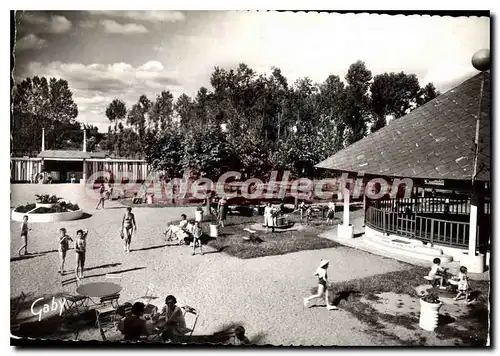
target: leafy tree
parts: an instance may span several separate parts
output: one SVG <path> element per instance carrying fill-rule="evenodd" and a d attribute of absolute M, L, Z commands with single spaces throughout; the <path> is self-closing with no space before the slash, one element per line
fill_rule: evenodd
<path fill-rule="evenodd" d="M 162 91 L 157 97 L 155 102 L 151 106 L 149 114 L 149 119 L 148 128 L 154 132 L 163 131 L 171 124 L 173 117 L 174 112 L 173 95 L 168 91 Z"/>
<path fill-rule="evenodd" d="M 345 110 L 346 140 L 346 144 L 349 145 L 361 139 L 366 135 L 367 125 L 370 113 L 369 108 L 369 100 L 368 91 L 372 77 L 371 71 L 366 68 L 365 63 L 361 61 L 357 61 L 350 66 L 346 75 L 347 86 L 345 100 Z"/>
<path fill-rule="evenodd" d="M 12 139 L 12 150 L 17 153 L 24 154 L 32 154 L 40 150 L 40 144 L 42 128 L 45 128 L 45 143 L 46 149 L 54 148 L 59 145 L 64 132 L 68 129 L 68 125 L 72 125 L 78 114 L 77 106 L 73 100 L 71 91 L 66 80 L 51 78 L 48 82 L 45 77 L 36 77 L 24 79 L 21 83 L 17 84 L 13 91 L 13 104 L 12 127 L 11 133 Z"/>

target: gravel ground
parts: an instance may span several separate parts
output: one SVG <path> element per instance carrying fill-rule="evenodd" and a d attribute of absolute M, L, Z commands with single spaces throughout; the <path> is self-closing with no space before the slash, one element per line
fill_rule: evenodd
<path fill-rule="evenodd" d="M 387 341 L 369 334 L 366 326 L 344 310 L 328 311 L 324 308 L 304 308 L 302 302 L 316 282 L 313 275 L 320 258 L 331 259 L 329 277 L 332 282 L 364 277 L 407 268 L 399 262 L 345 247 L 298 252 L 285 255 L 243 260 L 207 248 L 204 256 L 191 256 L 191 249 L 186 246 L 166 246 L 161 234 L 170 220 L 177 219 L 182 212 L 193 215 L 189 208 L 134 208 L 139 231 L 131 243 L 132 254 L 124 254 L 119 228 L 124 210 L 117 202 L 111 202 L 105 210 L 93 211 L 95 202 L 81 197 L 81 187 L 73 186 L 58 190 L 56 185 L 48 186 L 12 185 L 12 207 L 34 200 L 31 195 L 54 192 L 79 204 L 92 216 L 84 220 L 46 224 L 31 224 L 29 252 L 38 254 L 21 259 L 17 259 L 17 249 L 22 245 L 19 235 L 20 223 L 11 221 L 11 297 L 16 296 L 22 291 L 32 296 L 49 295 L 63 290 L 74 291 L 74 282 L 61 287 L 61 278 L 57 273 L 58 267 L 57 239 L 59 227 L 66 227 L 72 238 L 78 228 L 89 228 L 85 282 L 104 280 L 105 273 L 123 271 L 121 302 L 132 300 L 143 295 L 149 283 L 155 284 L 157 298 L 151 302 L 161 307 L 166 294 L 176 295 L 180 305 L 189 304 L 199 309 L 200 315 L 195 334 L 206 335 L 219 331 L 229 324 L 238 323 L 245 326 L 249 338 L 259 344 L 288 345 L 331 345 L 354 346 L 386 345 Z M 69 251 L 66 265 L 72 269 L 75 264 L 74 251 Z M 72 274 L 62 278 L 66 282 L 74 278 Z M 97 337 L 80 335 L 81 339 Z"/>

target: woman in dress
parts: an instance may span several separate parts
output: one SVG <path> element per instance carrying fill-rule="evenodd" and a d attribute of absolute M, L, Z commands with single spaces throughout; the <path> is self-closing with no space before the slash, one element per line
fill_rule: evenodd
<path fill-rule="evenodd" d="M 275 228 L 274 219 L 274 210 L 271 204 L 272 203 L 267 203 L 267 204 L 264 210 L 264 224 L 266 228 L 266 232 L 269 232 L 269 227 L 273 228 L 272 229 L 272 232 L 274 232 L 274 226 Z"/>
<path fill-rule="evenodd" d="M 219 200 L 218 205 L 218 217 L 219 223 L 223 228 L 224 226 L 224 221 L 226 220 L 228 207 L 227 204 L 227 200 L 225 195 Z"/>
<path fill-rule="evenodd" d="M 165 319 L 165 324 L 163 330 L 162 337 L 163 341 L 173 340 L 182 336 L 186 334 L 192 330 L 188 328 L 187 329 L 183 311 L 181 308 L 176 305 L 177 301 L 173 295 L 168 295 L 165 300 L 165 304 L 160 313 L 154 317 L 160 319 Z"/>
<path fill-rule="evenodd" d="M 125 239 L 124 251 L 128 253 L 130 253 L 130 245 L 132 237 L 134 230 L 136 233 L 137 229 L 137 228 L 134 214 L 130 211 L 132 211 L 132 207 L 127 207 L 127 211 L 123 217 L 122 224 L 122 228 L 124 235 Z"/>

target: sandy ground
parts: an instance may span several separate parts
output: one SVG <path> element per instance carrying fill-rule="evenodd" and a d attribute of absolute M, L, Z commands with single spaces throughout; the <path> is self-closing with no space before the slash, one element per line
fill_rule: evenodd
<path fill-rule="evenodd" d="M 38 254 L 17 260 L 17 249 L 22 245 L 19 235 L 20 223 L 11 221 L 11 297 L 17 296 L 22 290 L 30 296 L 51 295 L 63 290 L 74 291 L 76 286 L 73 282 L 62 287 L 58 269 L 57 239 L 59 227 L 66 227 L 72 237 L 78 228 L 89 228 L 85 282 L 105 280 L 104 274 L 111 272 L 123 272 L 121 302 L 133 300 L 143 295 L 150 282 L 155 286 L 158 298 L 151 302 L 161 307 L 166 294 L 174 294 L 181 305 L 188 304 L 199 309 L 200 315 L 195 334 L 206 335 L 221 330 L 226 324 L 239 323 L 245 326 L 249 338 L 261 344 L 286 345 L 333 345 L 354 346 L 387 345 L 387 341 L 368 332 L 367 327 L 345 310 L 328 311 L 324 308 L 316 307 L 304 309 L 302 301 L 316 282 L 313 275 L 320 258 L 331 259 L 329 278 L 332 282 L 359 278 L 407 268 L 399 262 L 346 247 L 309 251 L 245 260 L 241 260 L 207 248 L 205 256 L 192 256 L 190 247 L 166 247 L 161 233 L 170 220 L 177 219 L 181 213 L 194 214 L 189 208 L 134 208 L 139 231 L 132 241 L 132 253 L 125 255 L 119 233 L 122 215 L 125 209 L 113 201 L 105 210 L 93 211 L 95 201 L 86 199 L 73 187 L 58 190 L 55 186 L 34 186 L 12 185 L 12 207 L 33 200 L 34 189 L 46 191 L 50 190 L 81 205 L 91 216 L 85 220 L 46 224 L 31 224 L 29 252 Z M 73 268 L 75 261 L 74 251 L 69 251 L 67 266 Z M 81 336 L 81 340 L 96 338 L 95 333 Z M 61 278 L 65 283 L 74 278 L 72 274 Z"/>

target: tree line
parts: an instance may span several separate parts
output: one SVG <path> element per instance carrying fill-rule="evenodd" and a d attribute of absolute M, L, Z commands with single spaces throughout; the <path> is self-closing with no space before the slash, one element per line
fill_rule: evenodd
<path fill-rule="evenodd" d="M 421 87 L 415 74 L 385 73 L 374 76 L 361 60 L 350 65 L 345 78 L 330 74 L 323 83 L 315 83 L 306 76 L 290 84 L 279 68 L 273 68 L 270 75 L 259 74 L 244 63 L 233 69 L 215 67 L 210 79 L 211 90 L 202 86 L 193 98 L 183 93 L 176 101 L 170 91 L 163 91 L 151 100 L 144 94 L 129 108 L 117 97 L 107 107 L 105 113 L 110 123 L 108 131 L 100 140 L 100 146 L 121 157 L 144 158 L 155 170 L 163 172 L 167 177 L 179 177 L 186 168 L 198 176 L 216 177 L 227 170 L 238 170 L 245 177 L 264 177 L 272 170 L 288 170 L 297 175 L 310 176 L 314 174 L 314 165 L 336 152 L 385 126 L 387 116 L 398 118 L 439 95 L 432 83 Z M 75 118 L 77 112 L 70 111 L 71 105 L 60 105 L 66 115 L 57 116 L 56 121 L 65 122 Z M 56 134 L 55 143 L 61 142 Z"/>

